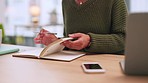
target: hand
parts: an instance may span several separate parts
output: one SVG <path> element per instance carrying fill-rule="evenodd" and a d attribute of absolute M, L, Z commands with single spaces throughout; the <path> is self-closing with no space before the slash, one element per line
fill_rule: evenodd
<path fill-rule="evenodd" d="M 54 41 L 58 39 L 54 34 L 50 34 L 47 30 L 43 29 L 42 29 L 38 35 L 36 35 L 38 36 L 34 38 L 34 42 L 37 44 L 43 44 L 47 46 L 48 45 Z"/>
<path fill-rule="evenodd" d="M 77 33 L 73 34 L 70 34 L 69 37 L 71 37 L 77 40 L 73 41 L 67 41 L 63 42 L 63 45 L 67 47 L 68 48 L 76 50 L 80 50 L 85 48 L 89 45 L 90 41 L 90 36 L 82 33 Z"/>

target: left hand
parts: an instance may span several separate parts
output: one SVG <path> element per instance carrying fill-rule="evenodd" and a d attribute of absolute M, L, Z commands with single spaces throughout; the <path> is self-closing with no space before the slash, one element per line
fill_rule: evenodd
<path fill-rule="evenodd" d="M 68 48 L 76 50 L 80 50 L 85 48 L 89 45 L 90 41 L 90 36 L 82 33 L 73 33 L 75 34 L 71 34 L 68 36 L 77 40 L 71 41 L 67 41 L 63 42 L 63 45 Z"/>

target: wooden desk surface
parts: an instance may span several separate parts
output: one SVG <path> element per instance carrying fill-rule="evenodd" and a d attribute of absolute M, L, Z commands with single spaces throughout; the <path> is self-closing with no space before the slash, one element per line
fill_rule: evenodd
<path fill-rule="evenodd" d="M 1 56 L 0 57 L 0 83 L 148 83 L 148 76 L 128 76 L 123 73 L 118 62 L 124 59 L 124 56 L 118 55 L 101 54 L 95 55 L 87 55 L 77 59 L 71 62 L 67 62 L 48 60 L 35 59 L 23 58 L 14 57 L 10 56 L 13 54 L 9 54 Z M 92 61 L 96 61 L 100 63 L 106 71 L 104 74 L 88 74 L 84 73 L 81 67 L 81 63 L 84 62 L 89 62 Z M 31 47 L 17 46 L 21 48 L 21 51 L 30 50 L 35 48 Z"/>

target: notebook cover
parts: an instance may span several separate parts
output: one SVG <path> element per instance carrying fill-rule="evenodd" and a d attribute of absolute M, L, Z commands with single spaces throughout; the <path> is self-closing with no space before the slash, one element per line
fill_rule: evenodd
<path fill-rule="evenodd" d="M 20 49 L 13 46 L 0 45 L 0 55 L 12 53 L 14 52 L 18 52 L 19 50 Z"/>

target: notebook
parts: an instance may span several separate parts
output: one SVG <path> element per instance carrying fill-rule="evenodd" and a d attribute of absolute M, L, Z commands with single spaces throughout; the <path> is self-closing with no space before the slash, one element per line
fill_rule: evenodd
<path fill-rule="evenodd" d="M 61 43 L 65 41 L 72 40 L 72 38 L 62 38 L 60 39 L 59 39 L 53 42 L 47 46 L 43 48 L 31 50 L 23 52 L 13 54 L 12 56 L 15 57 L 29 58 L 44 59 L 52 60 L 65 61 L 71 61 L 85 55 L 85 54 L 86 53 L 77 51 L 73 51 L 67 50 L 69 51 L 63 50 L 65 46 L 61 44 Z"/>
<path fill-rule="evenodd" d="M 126 41 L 125 56 L 125 60 L 120 62 L 122 68 L 124 72 L 125 73 L 131 75 L 148 75 L 148 13 L 133 13 L 129 15 L 127 24 L 127 28 L 126 31 L 127 29 Z"/>
<path fill-rule="evenodd" d="M 0 55 L 1 55 L 12 53 L 20 51 L 18 50 L 20 49 L 14 46 L 5 45 L 1 44 L 0 47 Z"/>

